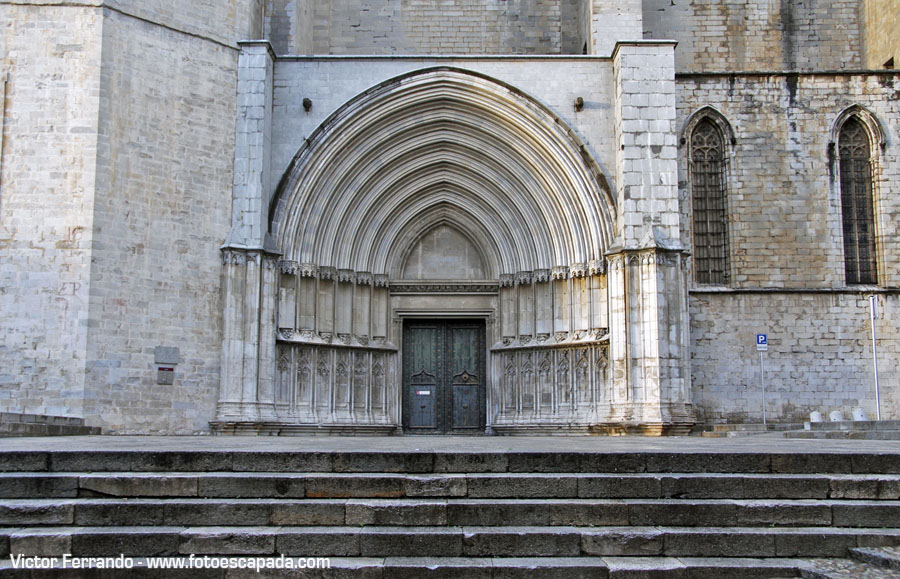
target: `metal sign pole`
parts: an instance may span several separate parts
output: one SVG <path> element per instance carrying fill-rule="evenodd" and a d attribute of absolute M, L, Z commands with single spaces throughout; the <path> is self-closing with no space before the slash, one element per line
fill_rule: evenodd
<path fill-rule="evenodd" d="M 764 376 L 764 371 L 763 352 L 762 350 L 759 351 L 760 367 L 760 378 L 761 382 L 762 402 L 762 411 L 763 423 L 764 427 L 767 423 L 766 408 L 766 390 Z"/>
<path fill-rule="evenodd" d="M 875 390 L 876 408 L 876 414 L 877 420 L 881 421 L 881 412 L 880 397 L 878 375 L 877 352 L 877 344 L 875 322 L 876 297 L 873 295 L 869 297 L 870 305 L 870 314 L 872 337 L 874 376 Z"/>

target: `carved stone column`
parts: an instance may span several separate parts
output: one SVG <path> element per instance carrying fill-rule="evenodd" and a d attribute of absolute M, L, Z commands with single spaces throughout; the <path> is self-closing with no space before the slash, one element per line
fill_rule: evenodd
<path fill-rule="evenodd" d="M 217 415 L 218 422 L 250 422 L 275 418 L 274 395 L 276 320 L 278 287 L 277 254 L 255 249 L 225 247 L 223 251 L 225 296 L 224 331 L 220 393 Z"/>

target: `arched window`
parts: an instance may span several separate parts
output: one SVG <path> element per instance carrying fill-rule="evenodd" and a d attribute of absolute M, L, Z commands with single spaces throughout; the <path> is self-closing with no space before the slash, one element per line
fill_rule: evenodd
<path fill-rule="evenodd" d="M 858 117 L 853 116 L 841 126 L 838 145 L 844 248 L 846 280 L 847 285 L 860 284 L 877 284 L 877 277 L 871 161 L 870 140 L 863 124 Z"/>
<path fill-rule="evenodd" d="M 711 119 L 705 118 L 695 126 L 690 137 L 690 147 L 693 229 L 694 276 L 697 284 L 727 285 L 729 275 L 727 222 L 725 145 L 722 133 Z"/>

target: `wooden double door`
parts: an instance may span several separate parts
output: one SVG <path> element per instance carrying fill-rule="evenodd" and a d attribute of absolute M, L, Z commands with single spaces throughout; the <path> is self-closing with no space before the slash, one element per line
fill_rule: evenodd
<path fill-rule="evenodd" d="M 485 324 L 483 320 L 408 320 L 403 324 L 403 430 L 410 434 L 483 434 L 485 427 Z"/>

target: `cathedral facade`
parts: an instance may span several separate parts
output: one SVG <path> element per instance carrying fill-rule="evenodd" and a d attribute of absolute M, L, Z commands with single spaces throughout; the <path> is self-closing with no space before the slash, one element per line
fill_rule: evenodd
<path fill-rule="evenodd" d="M 328 434 L 683 434 L 700 422 L 799 422 L 815 411 L 900 418 L 898 355 L 900 168 L 900 76 L 892 63 L 900 48 L 889 24 L 900 12 L 897 2 L 510 0 L 401 1 L 253 0 L 129 3 L 0 1 L 3 139 L 0 151 L 0 410 L 77 417 L 113 433 Z"/>

